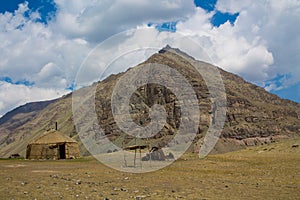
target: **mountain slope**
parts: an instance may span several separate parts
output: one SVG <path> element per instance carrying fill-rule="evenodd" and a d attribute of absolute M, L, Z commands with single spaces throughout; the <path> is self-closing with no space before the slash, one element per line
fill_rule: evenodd
<path fill-rule="evenodd" d="M 7 113 L 3 116 L 0 119 L 0 125 L 1 125 L 13 119 L 16 115 L 21 114 L 28 114 L 33 116 L 40 111 L 50 104 L 54 102 L 56 100 L 51 100 L 49 101 L 45 101 L 28 103 L 24 105 L 18 107 Z"/>
<path fill-rule="evenodd" d="M 55 100 L 51 100 L 49 101 L 45 101 L 28 103 L 24 105 L 18 107 L 7 113 L 3 116 L 0 119 L 0 146 L 4 143 L 8 144 L 12 142 L 12 139 L 8 138 L 7 137 L 10 132 L 12 132 L 20 127 L 30 121 L 37 115 L 45 108 L 49 105 L 55 102 Z"/>
<path fill-rule="evenodd" d="M 226 90 L 227 100 L 227 110 L 225 126 L 222 132 L 221 138 L 214 151 L 217 152 L 224 152 L 237 149 L 249 145 L 255 145 L 263 143 L 269 143 L 278 139 L 288 137 L 298 136 L 300 132 L 300 108 L 299 104 L 286 100 L 281 99 L 275 95 L 269 93 L 259 87 L 245 81 L 241 78 L 233 74 L 220 70 Z M 0 157 L 7 157 L 13 153 L 25 154 L 26 146 L 30 141 L 39 136 L 56 121 L 59 123 L 59 130 L 79 141 L 74 125 L 72 111 L 72 96 L 68 95 L 50 103 L 45 108 L 40 110 L 26 122 L 14 128 L 9 128 L 4 124 L 11 123 L 12 119 L 0 119 L 6 122 L 0 125 L 0 134 L 4 141 L 0 146 Z M 149 140 L 151 143 L 159 146 L 165 146 L 174 136 L 180 125 L 181 109 L 178 105 L 178 99 L 172 92 L 162 85 L 152 84 L 147 84 L 137 90 L 132 96 L 130 100 L 130 111 L 133 121 L 142 126 L 146 125 L 150 123 L 149 113 L 150 107 L 154 104 L 158 103 L 164 106 L 168 115 L 166 123 L 162 130 Z M 201 110 L 198 134 L 194 142 L 194 150 L 198 151 L 203 141 L 202 140 L 209 126 L 212 113 L 211 100 L 210 95 L 204 80 L 200 75 L 187 60 L 192 58 L 179 50 L 167 47 L 151 57 L 142 64 L 153 63 L 157 63 L 166 65 L 176 70 L 186 78 L 193 87 L 198 99 L 198 104 Z M 96 102 L 96 111 L 99 123 L 103 130 L 105 135 L 118 146 L 125 144 L 130 145 L 137 141 L 133 137 L 126 135 L 123 131 L 119 129 L 113 117 L 111 109 L 111 97 L 114 88 L 120 78 L 134 69 L 129 69 L 128 71 L 116 75 L 112 75 L 103 81 L 97 83 L 97 90 L 95 98 Z M 87 151 L 80 142 L 81 148 L 81 153 L 87 156 Z M 88 134 L 89 129 L 93 124 L 87 121 L 85 125 Z M 199 65 L 210 68 L 210 64 L 198 61 Z M 82 99 L 82 104 L 86 103 L 87 99 Z M 95 139 L 100 138 L 101 135 L 95 135 Z M 82 114 L 81 118 L 87 117 Z M 137 67 L 144 67 L 140 65 Z"/>

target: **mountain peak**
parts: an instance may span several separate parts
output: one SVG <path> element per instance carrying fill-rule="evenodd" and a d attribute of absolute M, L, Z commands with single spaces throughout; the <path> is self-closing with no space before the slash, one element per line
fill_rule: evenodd
<path fill-rule="evenodd" d="M 184 57 L 189 58 L 193 60 L 194 60 L 196 59 L 185 52 L 178 48 L 171 47 L 168 43 L 166 46 L 159 51 L 160 54 L 167 53 L 165 52 L 170 52 L 178 54 Z"/>
<path fill-rule="evenodd" d="M 171 46 L 167 44 L 167 45 L 160 50 L 159 53 L 164 53 L 169 50 L 173 48 Z"/>

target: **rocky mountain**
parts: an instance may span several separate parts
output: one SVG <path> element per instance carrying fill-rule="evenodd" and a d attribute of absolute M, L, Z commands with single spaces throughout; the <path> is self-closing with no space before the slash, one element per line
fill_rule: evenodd
<path fill-rule="evenodd" d="M 223 152 L 235 150 L 247 146 L 268 143 L 284 138 L 298 136 L 300 135 L 300 105 L 291 101 L 281 99 L 277 96 L 268 92 L 263 89 L 244 80 L 236 75 L 219 69 L 225 86 L 227 102 L 227 111 L 225 124 L 220 138 L 213 152 Z M 113 116 L 111 98 L 114 89 L 119 80 L 134 69 L 152 63 L 156 63 L 167 66 L 178 71 L 189 83 L 195 92 L 200 110 L 198 132 L 191 150 L 198 151 L 211 121 L 215 111 L 212 105 L 218 97 L 211 95 L 206 84 L 205 80 L 193 66 L 191 62 L 197 63 L 205 69 L 209 69 L 212 65 L 194 59 L 177 49 L 167 47 L 151 56 L 148 60 L 136 67 L 115 75 L 110 76 L 104 80 L 92 85 L 97 87 L 95 97 L 95 108 L 98 121 L 104 132 L 94 136 L 95 141 L 105 135 L 118 146 L 131 144 L 138 142 L 133 137 L 125 134 L 116 123 Z M 22 107 L 0 118 L 0 157 L 7 157 L 14 153 L 25 154 L 26 145 L 32 140 L 39 136 L 56 122 L 58 122 L 60 131 L 80 142 L 73 120 L 72 105 L 72 95 L 70 94 L 56 100 L 30 108 Z M 164 146 L 175 136 L 183 120 L 191 121 L 187 118 L 181 119 L 182 115 L 180 101 L 172 91 L 163 85 L 150 83 L 138 88 L 131 97 L 129 102 L 131 119 L 140 126 L 147 126 L 151 121 L 149 117 L 152 105 L 159 104 L 163 106 L 167 114 L 166 122 L 161 131 L 152 137 L 146 139 L 157 146 Z M 80 143 L 82 156 L 88 154 L 84 146 Z M 83 127 L 90 127 L 94 125 L 87 120 Z M 88 103 L 89 99 L 82 98 L 82 104 Z M 82 112 L 79 118 L 88 119 Z M 168 79 L 163 73 L 159 77 Z M 215 90 L 219 90 L 218 86 L 213 86 Z M 77 92 L 85 91 L 85 87 Z M 86 128 L 87 134 L 90 128 Z M 28 110 L 23 112 L 20 110 Z"/>

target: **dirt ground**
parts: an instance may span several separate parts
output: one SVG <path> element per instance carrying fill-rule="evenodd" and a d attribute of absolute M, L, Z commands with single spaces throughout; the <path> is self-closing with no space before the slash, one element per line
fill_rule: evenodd
<path fill-rule="evenodd" d="M 253 199 L 300 199 L 300 147 L 294 144 L 299 144 L 300 139 L 282 143 L 266 145 L 235 152 L 219 155 L 211 155 L 201 160 L 194 154 L 187 154 L 166 168 L 153 172 L 142 174 L 134 174 L 116 171 L 105 166 L 93 158 L 83 158 L 75 160 L 41 161 L 19 160 L 0 160 L 0 199 L 106 199 L 174 199 Z"/>

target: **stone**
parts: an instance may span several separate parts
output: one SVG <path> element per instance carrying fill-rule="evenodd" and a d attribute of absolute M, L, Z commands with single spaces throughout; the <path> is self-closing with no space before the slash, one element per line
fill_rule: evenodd
<path fill-rule="evenodd" d="M 137 196 L 136 195 L 135 200 L 142 200 L 146 198 L 146 196 L 142 195 L 144 196 Z"/>
<path fill-rule="evenodd" d="M 300 145 L 298 144 L 294 144 L 293 143 L 292 148 L 298 148 Z"/>
<path fill-rule="evenodd" d="M 28 184 L 28 182 L 24 182 L 26 181 L 20 183 L 22 184 L 20 185 L 24 186 Z"/>

